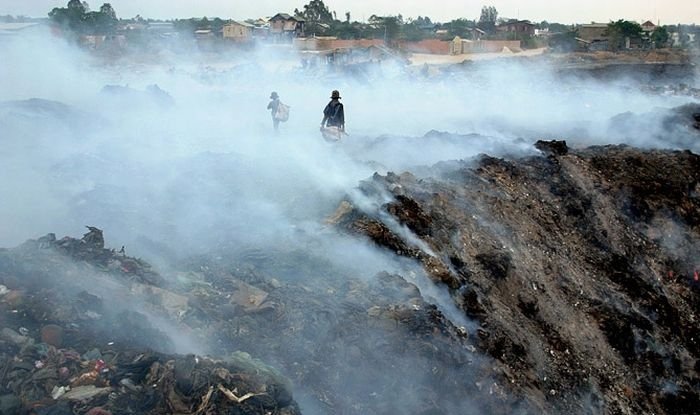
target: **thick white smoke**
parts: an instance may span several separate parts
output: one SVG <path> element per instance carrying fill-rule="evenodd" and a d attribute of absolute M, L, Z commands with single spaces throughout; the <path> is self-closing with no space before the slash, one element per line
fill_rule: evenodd
<path fill-rule="evenodd" d="M 171 261 L 189 255 L 212 252 L 233 254 L 251 249 L 275 251 L 305 250 L 352 275 L 365 279 L 383 271 L 407 274 L 425 295 L 435 299 L 458 326 L 467 323 L 450 310 L 448 294 L 429 285 L 416 264 L 410 265 L 360 239 L 338 234 L 323 223 L 344 197 L 354 195 L 359 182 L 378 172 L 411 170 L 429 173 L 429 166 L 442 161 L 468 159 L 484 152 L 496 156 L 536 154 L 531 144 L 538 138 L 568 139 L 578 145 L 626 141 L 645 146 L 666 146 L 648 126 L 632 124 L 621 134 L 610 135 L 609 119 L 623 112 L 642 113 L 687 103 L 688 99 L 647 95 L 623 82 L 616 86 L 593 81 L 563 82 L 551 67 L 512 60 L 446 72 L 440 76 L 425 78 L 418 72 L 386 62 L 381 69 L 353 76 L 332 71 L 304 72 L 296 55 L 276 46 L 252 52 L 141 55 L 107 63 L 46 33 L 36 37 L 0 40 L 0 167 L 0 246 L 12 246 L 51 231 L 61 235 L 81 235 L 86 224 L 103 228 L 110 246 L 126 245 L 127 253 L 141 256 L 166 268 Z M 343 98 L 349 135 L 338 143 L 324 142 L 318 130 L 324 108 L 333 89 L 339 89 Z M 275 135 L 267 105 L 270 92 L 275 90 L 291 108 L 291 118 Z"/>

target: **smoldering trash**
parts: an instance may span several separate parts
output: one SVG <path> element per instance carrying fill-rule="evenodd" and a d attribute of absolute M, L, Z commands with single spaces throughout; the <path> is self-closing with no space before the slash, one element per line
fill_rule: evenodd
<path fill-rule="evenodd" d="M 700 113 L 695 57 L 683 50 L 528 55 L 511 48 L 491 60 L 428 65 L 419 61 L 436 57 L 374 45 L 359 52 L 297 51 L 293 42 L 272 43 L 258 49 L 215 50 L 217 34 L 202 28 L 197 39 L 165 37 L 163 24 L 153 23 L 149 35 L 166 45 L 117 55 L 56 40 L 50 33 L 31 40 L 0 35 L 0 55 L 13 65 L 0 65 L 0 107 L 0 415 L 182 415 L 587 414 L 695 414 L 700 397 L 700 282 Z M 341 90 L 347 128 L 318 131 L 330 90 Z M 275 131 L 267 101 L 270 90 L 278 91 L 293 115 Z M 439 55 L 448 62 L 461 56 Z M 373 59 L 358 65 L 351 59 Z"/>
<path fill-rule="evenodd" d="M 405 268 L 406 275 L 382 273 L 369 280 L 348 275 L 338 279 L 325 274 L 335 268 L 296 249 L 245 252 L 230 258 L 196 255 L 161 274 L 155 267 L 121 249 L 109 249 L 101 230 L 91 225 L 81 239 L 50 234 L 0 252 L 0 283 L 3 413 L 183 413 L 301 413 L 299 402 L 318 413 L 453 413 L 457 411 L 497 413 L 588 410 L 586 399 L 598 406 L 690 414 L 697 397 L 697 327 L 694 323 L 700 285 L 693 279 L 698 236 L 689 235 L 669 245 L 664 233 L 693 222 L 700 203 L 693 192 L 699 181 L 700 159 L 690 152 L 642 151 L 621 147 L 572 150 L 564 142 L 540 143 L 548 155 L 512 161 L 484 157 L 475 165 L 460 164 L 444 169 L 442 178 L 427 182 L 409 174 L 376 176 L 358 187 L 369 198 L 382 189 L 395 199 L 371 209 L 356 207 L 356 198 L 343 201 L 325 223 L 343 233 L 360 235 L 420 266 Z M 292 280 L 278 280 L 274 272 L 305 263 L 304 275 Z M 447 303 L 426 290 L 426 282 L 447 286 Z M 643 399 L 660 379 L 673 386 L 654 399 Z M 474 321 L 463 326 L 450 316 L 450 302 Z M 501 229 L 489 225 L 479 217 L 500 215 Z M 458 245 L 447 229 L 462 229 Z M 199 354 L 176 354 L 178 350 L 197 350 Z"/>

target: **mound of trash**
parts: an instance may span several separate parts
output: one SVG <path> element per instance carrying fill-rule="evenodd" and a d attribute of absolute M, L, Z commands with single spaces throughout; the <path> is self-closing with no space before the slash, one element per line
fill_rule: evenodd
<path fill-rule="evenodd" d="M 0 381 L 0 409 L 3 414 L 85 414 L 177 413 L 182 414 L 294 414 L 300 412 L 291 390 L 301 390 L 307 406 L 320 413 L 452 413 L 460 408 L 502 413 L 519 404 L 493 382 L 488 361 L 478 354 L 465 327 L 456 326 L 405 277 L 384 273 L 371 278 L 359 278 L 344 274 L 302 250 L 271 252 L 246 251 L 234 258 L 193 257 L 176 265 L 179 269 L 162 275 L 144 260 L 126 255 L 125 249 L 106 249 L 102 230 L 91 226 L 82 238 L 46 236 L 0 252 L 0 314 L 3 328 L 0 334 Z M 281 282 L 262 267 L 268 270 L 296 269 L 298 280 Z M 183 348 L 196 348 L 204 344 L 202 355 L 174 353 Z"/>
<path fill-rule="evenodd" d="M 622 145 L 573 149 L 562 141 L 542 141 L 535 144 L 541 155 L 509 159 L 482 156 L 470 161 L 449 161 L 420 169 L 421 177 L 408 172 L 373 176 L 326 218 L 322 232 L 348 234 L 370 241 L 401 264 L 395 271 L 372 274 L 331 260 L 315 238 L 263 248 L 223 246 L 223 251 L 194 255 L 157 268 L 123 248 L 108 249 L 102 230 L 91 226 L 82 238 L 44 236 L 10 249 L 0 249 L 0 414 L 295 414 L 303 412 L 336 414 L 570 413 L 631 413 L 692 414 L 700 398 L 700 331 L 697 320 L 700 307 L 698 250 L 700 246 L 700 157 L 688 151 L 645 151 Z M 336 252 L 354 259 L 355 251 Z"/>
<path fill-rule="evenodd" d="M 235 350 L 218 358 L 170 354 L 154 351 L 171 349 L 173 339 L 153 326 L 154 316 L 187 307 L 187 298 L 157 287 L 165 281 L 144 261 L 104 247 L 104 240 L 101 230 L 89 226 L 89 231 L 80 239 L 67 237 L 57 240 L 53 233 L 10 250 L 0 250 L 0 394 L 0 413 L 6 415 L 31 413 L 36 415 L 85 414 L 257 414 L 268 413 L 293 415 L 301 412 L 293 399 L 289 381 L 249 354 Z M 137 310 L 136 301 L 150 302 L 149 312 Z M 91 293 L 97 285 L 102 287 L 101 296 Z M 126 302 L 121 311 L 119 304 Z"/>
<path fill-rule="evenodd" d="M 632 413 L 695 414 L 700 397 L 700 331 L 697 318 L 700 312 L 699 252 L 700 246 L 700 157 L 688 151 L 643 151 L 625 146 L 608 146 L 573 150 L 562 141 L 536 143 L 544 155 L 513 160 L 484 156 L 473 162 L 464 161 L 438 164 L 430 176 L 417 177 L 410 173 L 377 175 L 359 186 L 364 196 L 376 200 L 392 199 L 373 212 L 353 206 L 350 198 L 341 204 L 332 221 L 350 233 L 366 236 L 376 244 L 400 255 L 418 260 L 436 284 L 448 287 L 455 305 L 480 324 L 475 334 L 476 347 L 495 359 L 496 383 L 527 402 L 526 407 L 539 413 Z"/>

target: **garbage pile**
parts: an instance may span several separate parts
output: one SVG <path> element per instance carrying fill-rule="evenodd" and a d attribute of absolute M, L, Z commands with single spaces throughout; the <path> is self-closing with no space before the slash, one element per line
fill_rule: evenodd
<path fill-rule="evenodd" d="M 312 412 L 359 414 L 404 413 L 453 413 L 461 408 L 504 414 L 521 404 L 493 376 L 489 360 L 478 354 L 467 328 L 455 325 L 409 280 L 419 278 L 408 270 L 405 276 L 385 273 L 361 278 L 329 265 L 324 256 L 316 257 L 303 247 L 289 251 L 244 251 L 236 256 L 197 256 L 172 265 L 178 269 L 162 276 L 143 260 L 127 256 L 124 249 L 106 249 L 101 229 L 90 227 L 82 238 L 46 236 L 0 252 L 0 283 L 4 287 L 0 303 L 2 320 L 0 394 L 7 407 L 2 413 L 88 413 L 179 413 L 292 414 L 300 412 L 290 392 L 301 395 Z M 196 348 L 201 343 L 208 358 L 173 353 L 184 346 Z M 295 271 L 293 280 L 281 278 L 291 269 Z"/>
<path fill-rule="evenodd" d="M 673 108 L 653 111 L 637 114 L 629 112 L 619 114 L 611 118 L 608 124 L 608 131 L 611 135 L 647 146 L 651 145 L 676 148 L 685 148 L 695 152 L 700 152 L 700 104 L 692 103 Z"/>
<path fill-rule="evenodd" d="M 436 283 L 448 287 L 455 305 L 481 324 L 475 331 L 475 346 L 496 360 L 492 370 L 501 375 L 498 384 L 527 401 L 530 409 L 544 413 L 626 413 L 695 414 L 700 400 L 700 290 L 698 254 L 700 247 L 700 157 L 688 151 L 644 151 L 621 145 L 572 150 L 563 141 L 537 143 L 543 155 L 512 160 L 484 156 L 473 162 L 463 161 L 436 166 L 430 177 L 417 177 L 410 173 L 377 175 L 359 186 L 365 196 L 393 194 L 393 201 L 372 212 L 354 207 L 350 199 L 342 203 L 332 220 L 339 228 L 365 237 L 398 255 L 417 259 Z"/>
<path fill-rule="evenodd" d="M 645 85 L 641 87 L 642 91 L 652 95 L 677 96 L 688 97 L 696 99 L 700 99 L 700 88 L 696 88 L 684 83 L 679 84 L 659 85 Z"/>
<path fill-rule="evenodd" d="M 315 238 L 263 248 L 226 246 L 225 251 L 182 258 L 161 272 L 122 249 L 107 249 L 102 231 L 91 226 L 82 238 L 46 236 L 0 252 L 0 413 L 35 414 L 214 414 L 295 414 L 304 411 L 329 414 L 578 413 L 695 414 L 700 391 L 700 333 L 697 322 L 700 305 L 699 223 L 700 157 L 688 151 L 643 151 L 624 146 L 571 149 L 565 141 L 537 142 L 541 155 L 509 160 L 483 156 L 475 160 L 447 162 L 423 170 L 422 178 L 410 173 L 375 175 L 359 186 L 365 198 L 384 202 L 358 209 L 349 198 L 327 217 L 325 232 L 352 234 L 370 241 L 400 263 L 396 272 L 363 275 L 362 270 L 331 261 Z"/>
<path fill-rule="evenodd" d="M 292 397 L 290 383 L 275 371 L 244 352 L 229 352 L 219 358 L 169 354 L 155 351 L 172 348 L 172 339 L 153 326 L 148 315 L 135 310 L 113 311 L 114 303 L 89 292 L 90 284 L 104 283 L 99 274 L 139 286 L 163 280 L 146 262 L 104 247 L 103 231 L 89 226 L 89 231 L 80 239 L 68 237 L 58 240 L 51 234 L 10 250 L 0 250 L 0 411 L 3 415 L 22 414 L 50 415 L 73 414 L 105 415 L 110 414 L 296 414 L 301 412 Z M 160 291 L 148 292 L 152 300 L 164 298 Z M 118 294 L 118 283 L 106 287 Z M 164 309 L 170 305 L 166 303 L 159 305 Z"/>

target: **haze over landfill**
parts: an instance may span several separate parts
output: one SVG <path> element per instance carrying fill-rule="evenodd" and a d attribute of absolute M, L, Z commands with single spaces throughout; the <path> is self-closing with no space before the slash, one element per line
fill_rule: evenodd
<path fill-rule="evenodd" d="M 557 3 L 549 10 L 537 1 L 482 4 L 406 2 L 263 2 L 240 4 L 210 1 L 164 4 L 157 1 L 98 3 L 0 0 L 0 275 L 0 414 L 68 415 L 185 414 L 619 414 L 626 413 L 695 414 L 700 397 L 700 263 L 700 94 L 698 6 L 682 2 Z"/>

